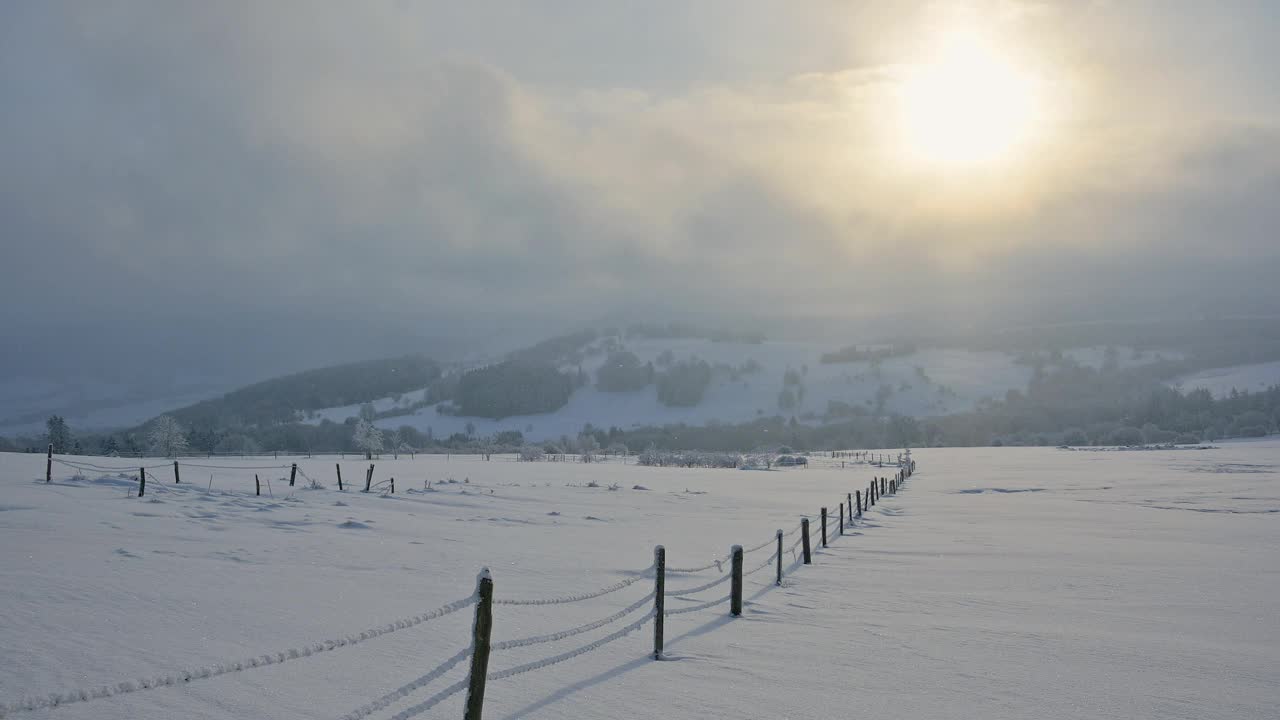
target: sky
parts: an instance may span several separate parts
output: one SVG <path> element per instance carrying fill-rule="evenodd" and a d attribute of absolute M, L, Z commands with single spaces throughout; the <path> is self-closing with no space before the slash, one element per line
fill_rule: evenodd
<path fill-rule="evenodd" d="M 1272 2 L 979 0 L 960 2 L 561 0 L 469 3 L 398 0 L 351 2 L 11 0 L 0 5 L 0 315 L 8 337 L 0 354 L 0 377 L 169 377 L 175 374 L 253 377 L 414 349 L 443 356 L 517 337 L 527 341 L 609 317 L 702 318 L 737 325 L 820 318 L 943 325 L 1270 310 L 1280 298 L 1280 72 L 1280 6 Z"/>

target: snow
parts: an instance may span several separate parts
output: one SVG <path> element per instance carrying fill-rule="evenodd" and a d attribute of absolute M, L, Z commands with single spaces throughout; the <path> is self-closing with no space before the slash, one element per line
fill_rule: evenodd
<path fill-rule="evenodd" d="M 737 423 L 780 414 L 787 416 L 824 415 L 831 399 L 869 409 L 881 385 L 889 385 L 894 391 L 886 403 L 887 410 L 912 415 L 938 415 L 969 410 L 981 399 L 999 397 L 1011 388 L 1025 388 L 1031 376 L 1030 368 L 1014 363 L 1012 356 L 1002 353 L 947 349 L 926 349 L 907 356 L 886 359 L 877 368 L 866 362 L 823 364 L 820 355 L 838 349 L 827 344 L 807 342 L 730 343 L 695 339 L 629 339 L 624 346 L 645 362 L 654 361 L 666 350 L 678 361 L 694 356 L 710 363 L 741 367 L 751 359 L 760 365 L 760 371 L 741 375 L 736 381 L 726 374 L 717 374 L 701 403 L 694 407 L 668 407 L 659 402 L 655 385 L 636 392 L 601 392 L 591 384 L 576 391 L 558 412 L 506 418 L 500 420 L 440 414 L 434 404 L 410 414 L 379 419 L 377 426 L 391 430 L 406 425 L 444 437 L 464 431 L 469 423 L 480 436 L 516 429 L 535 442 L 577 435 L 586 423 L 605 428 L 614 425 L 625 428 L 682 423 L 701 425 L 711 422 Z M 777 400 L 788 368 L 802 374 L 804 400 L 792 410 L 780 411 Z M 306 422 L 317 423 L 324 419 L 340 422 L 359 413 L 359 404 L 316 411 Z M 394 398 L 381 398 L 373 404 L 381 412 L 422 400 L 422 390 Z M 595 373 L 607 357 L 602 352 L 581 363 L 594 382 Z M 920 377 L 917 367 L 924 370 L 928 379 Z"/>
<path fill-rule="evenodd" d="M 431 673 L 469 648 L 476 573 L 491 568 L 496 601 L 551 600 L 619 588 L 578 602 L 494 606 L 494 644 L 485 710 L 487 719 L 613 717 L 673 720 L 714 717 L 1043 718 L 1272 718 L 1280 700 L 1280 531 L 1280 440 L 1267 440 L 1196 450 L 1077 454 L 1048 448 L 915 449 L 921 472 L 803 567 L 785 550 L 786 583 L 775 588 L 768 559 L 777 527 L 786 531 L 891 470 L 813 458 L 813 468 L 772 472 L 663 468 L 617 464 L 532 463 L 443 456 L 375 460 L 375 481 L 397 477 L 396 496 L 336 491 L 334 463 L 348 480 L 362 478 L 367 462 L 329 458 L 300 459 L 298 487 L 287 487 L 288 460 L 206 461 L 232 469 L 184 467 L 181 486 L 160 466 L 140 499 L 126 459 L 88 459 L 122 469 L 124 476 L 74 480 L 62 465 L 46 486 L 43 455 L 0 454 L 0 707 L 32 697 L 132 683 L 140 690 L 10 716 L 25 718 L 322 718 L 403 716 L 465 680 L 467 661 Z M 724 583 L 687 595 L 673 594 L 719 580 L 721 569 L 667 577 L 667 617 L 664 662 L 654 662 L 645 611 L 654 546 L 662 543 L 671 569 L 716 565 L 735 543 L 748 547 L 745 614 L 729 618 Z M 415 717 L 459 718 L 464 692 L 456 692 Z M 633 612 L 574 636 L 561 634 L 629 609 Z M 253 472 L 271 481 L 271 495 L 253 496 Z M 326 489 L 303 489 L 306 477 L 323 481 Z M 248 663 L 272 652 L 284 661 Z"/>
<path fill-rule="evenodd" d="M 1280 385 L 1280 361 L 1273 362 L 1217 368 L 1182 376 L 1170 382 L 1171 386 L 1185 392 L 1197 389 L 1207 389 L 1216 399 L 1228 396 L 1232 390 L 1255 392 L 1265 390 L 1272 385 Z"/>

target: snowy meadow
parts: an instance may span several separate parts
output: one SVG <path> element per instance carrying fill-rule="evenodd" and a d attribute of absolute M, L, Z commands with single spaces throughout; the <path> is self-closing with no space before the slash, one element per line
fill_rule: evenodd
<path fill-rule="evenodd" d="M 819 508 L 828 507 L 834 537 L 838 503 L 894 469 L 814 458 L 810 469 L 750 471 L 535 462 L 439 456 L 375 460 L 375 483 L 396 477 L 396 493 L 362 491 L 367 461 L 300 458 L 298 483 L 288 487 L 290 459 L 184 460 L 181 485 L 161 466 L 138 498 L 136 460 L 79 457 L 77 461 L 121 470 L 79 473 L 59 464 L 47 485 L 43 455 L 0 454 L 0 709 L 14 718 L 458 718 L 466 692 L 442 694 L 466 679 L 476 572 L 490 567 L 496 601 L 486 718 L 815 718 L 863 715 L 893 718 L 1273 718 L 1280 698 L 1280 441 L 1226 443 L 1215 449 L 1078 453 L 1041 447 L 915 450 L 918 473 L 823 548 L 816 537 Z M 651 563 L 658 543 L 667 551 L 665 660 L 652 660 Z M 729 617 L 726 559 L 732 544 L 746 547 L 743 615 Z M 795 529 L 802 516 L 815 519 L 813 565 L 802 565 Z M 776 530 L 785 532 L 783 586 L 773 584 Z M 335 465 L 341 466 L 347 490 L 338 492 Z"/>

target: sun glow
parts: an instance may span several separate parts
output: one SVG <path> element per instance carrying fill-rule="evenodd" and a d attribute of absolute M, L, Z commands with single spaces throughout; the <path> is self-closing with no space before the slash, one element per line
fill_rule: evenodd
<path fill-rule="evenodd" d="M 953 167 L 971 167 L 995 164 L 1010 160 L 1037 138 L 1044 121 L 1039 78 L 1003 53 L 989 40 L 974 34 L 955 34 L 946 38 L 927 60 L 908 69 L 899 86 L 899 128 L 907 156 L 917 163 Z"/>

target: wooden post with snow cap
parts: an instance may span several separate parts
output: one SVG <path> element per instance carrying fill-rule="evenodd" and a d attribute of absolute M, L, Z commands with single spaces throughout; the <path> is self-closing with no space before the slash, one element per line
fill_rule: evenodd
<path fill-rule="evenodd" d="M 783 530 L 779 529 L 776 532 L 777 543 L 776 558 L 776 585 L 781 586 L 783 577 L 783 541 L 784 535 Z"/>
<path fill-rule="evenodd" d="M 734 545 L 731 549 L 731 615 L 735 617 L 741 616 L 742 610 L 743 578 L 743 549 L 741 545 Z"/>
<path fill-rule="evenodd" d="M 179 464 L 176 459 L 173 463 L 174 474 L 175 480 L 175 484 L 180 484 L 180 477 Z"/>
<path fill-rule="evenodd" d="M 822 507 L 820 512 L 821 536 L 822 547 L 824 548 L 828 547 L 828 539 L 827 526 L 828 512 L 826 507 Z"/>
<path fill-rule="evenodd" d="M 297 471 L 297 462 L 291 464 L 290 482 L 289 483 L 290 487 L 294 487 L 295 483 Z"/>
<path fill-rule="evenodd" d="M 665 548 L 661 544 L 654 547 L 654 566 L 655 574 L 654 597 L 654 643 L 653 656 L 655 660 L 661 660 L 663 648 L 665 577 Z"/>
<path fill-rule="evenodd" d="M 46 484 L 51 482 L 53 450 L 53 443 L 48 444 L 46 471 Z"/>
<path fill-rule="evenodd" d="M 807 565 L 811 563 L 811 553 L 809 533 L 809 518 L 803 518 L 801 522 L 802 543 L 803 555 L 803 564 Z"/>
<path fill-rule="evenodd" d="M 340 491 L 344 491 L 340 464 L 335 462 L 336 473 L 337 471 L 337 477 L 338 487 Z"/>
<path fill-rule="evenodd" d="M 477 576 L 477 600 L 473 631 L 473 640 L 468 693 L 465 706 L 464 720 L 481 720 L 489 655 L 492 623 L 493 584 L 489 569 L 485 566 Z"/>

